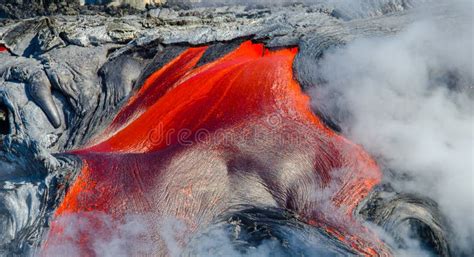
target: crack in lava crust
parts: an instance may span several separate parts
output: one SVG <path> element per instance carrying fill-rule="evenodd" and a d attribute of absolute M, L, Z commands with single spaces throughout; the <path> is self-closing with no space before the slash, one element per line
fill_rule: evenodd
<path fill-rule="evenodd" d="M 78 244 L 83 256 L 94 255 L 91 244 L 93 239 L 84 234 L 73 237 L 65 235 L 66 224 L 59 222 L 62 216 L 103 211 L 118 221 L 131 214 L 144 214 L 151 218 L 147 222 L 153 237 L 162 250 L 160 219 L 172 217 L 185 222 L 188 232 L 194 232 L 207 225 L 218 215 L 239 204 L 267 205 L 291 209 L 300 215 L 304 222 L 324 229 L 331 236 L 354 249 L 357 253 L 369 256 L 390 254 L 384 245 L 353 216 L 354 209 L 375 185 L 380 182 L 381 174 L 374 160 L 361 148 L 327 128 L 310 109 L 309 100 L 293 77 L 292 65 L 298 49 L 293 48 L 270 51 L 260 44 L 245 41 L 239 48 L 215 61 L 199 67 L 195 67 L 207 47 L 190 48 L 151 76 L 116 117 L 108 129 L 86 148 L 75 151 L 84 161 L 84 169 L 58 209 L 43 252 L 53 245 L 68 243 Z M 99 233 L 102 226 L 97 224 L 95 233 Z"/>

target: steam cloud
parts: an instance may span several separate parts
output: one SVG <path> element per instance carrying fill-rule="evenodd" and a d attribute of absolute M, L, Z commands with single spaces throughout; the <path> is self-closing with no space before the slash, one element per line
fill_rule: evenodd
<path fill-rule="evenodd" d="M 468 253 L 474 243 L 474 214 L 473 147 L 473 100 L 474 96 L 472 11 L 466 16 L 460 16 L 448 22 L 441 23 L 426 17 L 399 34 L 391 37 L 360 39 L 343 47 L 335 48 L 327 52 L 315 69 L 320 75 L 322 84 L 310 92 L 313 98 L 313 107 L 327 114 L 340 125 L 344 134 L 354 141 L 364 146 L 373 156 L 377 157 L 384 170 L 386 178 L 400 191 L 417 193 L 431 198 L 438 202 L 443 213 L 447 216 L 456 238 L 457 247 Z M 466 10 L 472 10 L 472 3 L 460 6 Z"/>
<path fill-rule="evenodd" d="M 149 255 L 155 252 L 155 245 L 151 238 L 149 229 L 146 225 L 145 221 L 147 217 L 140 215 L 130 215 L 121 221 L 114 220 L 111 216 L 101 212 L 83 212 L 63 215 L 55 221 L 59 226 L 64 228 L 63 234 L 59 236 L 64 240 L 58 244 L 48 246 L 43 256 L 58 257 L 63 256 L 80 257 L 83 252 L 80 248 L 82 240 L 87 239 L 93 240 L 89 253 L 94 256 L 109 257 L 123 257 L 139 255 Z"/>

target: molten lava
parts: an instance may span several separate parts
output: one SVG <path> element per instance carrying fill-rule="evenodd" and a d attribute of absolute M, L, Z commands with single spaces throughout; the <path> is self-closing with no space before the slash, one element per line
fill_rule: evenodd
<path fill-rule="evenodd" d="M 330 235 L 363 255 L 386 255 L 386 250 L 373 235 L 353 218 L 354 209 L 380 179 L 381 175 L 376 163 L 359 147 L 327 128 L 310 109 L 309 97 L 303 93 L 293 76 L 292 65 L 298 49 L 294 48 L 271 51 L 260 44 L 245 41 L 239 48 L 215 61 L 199 67 L 195 66 L 208 47 L 190 48 L 148 78 L 141 88 L 118 114 L 108 129 L 87 147 L 73 152 L 84 160 L 84 168 L 57 211 L 56 220 L 68 214 L 105 213 L 120 221 L 130 214 L 145 214 L 153 218 L 150 226 L 159 231 L 159 221 L 164 217 L 174 217 L 184 222 L 190 232 L 198 230 L 235 203 L 253 204 L 252 192 L 238 178 L 249 176 L 259 181 L 255 187 L 265 184 L 276 205 L 297 211 L 308 224 L 324 228 Z M 90 234 L 83 232 L 75 236 L 66 235 L 67 225 L 54 221 L 45 248 L 59 244 L 78 244 L 82 256 L 94 256 Z M 95 224 L 97 232 L 104 228 L 102 224 Z M 157 231 L 156 240 L 161 240 Z"/>
<path fill-rule="evenodd" d="M 0 52 L 8 51 L 8 47 L 7 49 L 4 45 L 0 44 Z"/>

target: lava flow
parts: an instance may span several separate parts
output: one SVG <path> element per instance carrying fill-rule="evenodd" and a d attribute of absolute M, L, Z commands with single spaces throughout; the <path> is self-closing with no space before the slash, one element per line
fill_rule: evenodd
<path fill-rule="evenodd" d="M 190 48 L 148 78 L 141 88 L 118 114 L 111 125 L 87 147 L 73 152 L 84 160 L 84 168 L 55 214 L 44 252 L 54 245 L 75 244 L 83 256 L 94 256 L 94 236 L 105 228 L 100 219 L 94 220 L 94 233 L 79 232 L 72 236 L 66 232 L 68 223 L 60 222 L 61 218 L 71 214 L 83 215 L 86 219 L 91 219 L 90 213 L 103 213 L 117 220 L 123 220 L 129 215 L 141 214 L 151 218 L 147 223 L 157 244 L 162 244 L 160 219 L 172 217 L 183 222 L 189 232 L 194 232 L 210 223 L 215 217 L 236 204 L 268 205 L 291 209 L 299 214 L 306 223 L 325 229 L 328 234 L 363 256 L 389 255 L 384 246 L 353 217 L 354 209 L 380 179 L 381 174 L 375 163 L 363 149 L 332 131 L 311 111 L 308 96 L 304 94 L 293 76 L 292 64 L 297 52 L 296 48 L 269 50 L 260 44 L 245 41 L 234 51 L 210 63 L 197 67 L 197 63 L 208 48 L 204 47 Z"/>

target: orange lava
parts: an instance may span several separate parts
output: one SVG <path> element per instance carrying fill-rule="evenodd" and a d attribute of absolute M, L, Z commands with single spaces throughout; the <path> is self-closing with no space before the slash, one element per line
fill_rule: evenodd
<path fill-rule="evenodd" d="M 208 223 L 217 215 L 235 202 L 233 196 L 240 187 L 230 190 L 235 173 L 254 172 L 258 178 L 267 183 L 277 205 L 295 210 L 311 225 L 323 227 L 327 232 L 362 255 L 371 256 L 388 254 L 378 240 L 352 217 L 354 209 L 382 177 L 374 160 L 361 148 L 327 128 L 311 110 L 309 100 L 293 77 L 292 64 L 298 49 L 293 48 L 270 51 L 260 44 L 245 41 L 238 49 L 211 63 L 195 67 L 207 47 L 190 48 L 148 78 L 142 88 L 129 101 L 106 131 L 87 147 L 73 152 L 84 160 L 84 169 L 56 212 L 56 219 L 72 213 L 104 212 L 119 220 L 130 214 L 148 214 L 157 223 L 163 217 L 172 216 L 184 221 L 192 231 Z M 72 241 L 64 235 L 64 224 L 53 223 L 46 247 Z M 301 196 L 305 182 L 317 193 L 328 195 L 328 201 Z M 89 239 L 84 239 L 78 240 L 83 256 L 94 256 Z M 250 131 L 252 136 L 234 138 Z M 255 133 L 261 136 L 256 141 Z"/>

